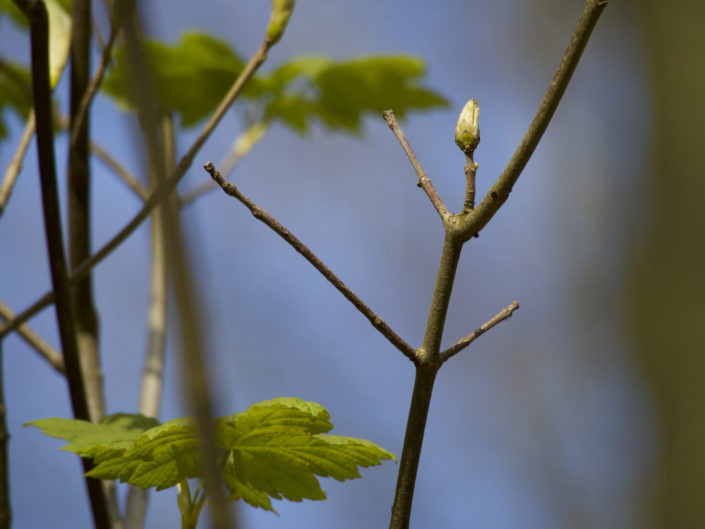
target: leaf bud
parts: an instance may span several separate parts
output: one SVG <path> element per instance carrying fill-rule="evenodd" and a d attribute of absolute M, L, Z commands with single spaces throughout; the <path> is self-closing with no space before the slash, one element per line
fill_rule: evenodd
<path fill-rule="evenodd" d="M 455 131 L 455 142 L 464 153 L 468 155 L 472 154 L 479 143 L 480 139 L 479 122 L 479 107 L 476 100 L 470 99 L 461 112 L 459 116 Z"/>
<path fill-rule="evenodd" d="M 267 29 L 266 38 L 273 44 L 280 40 L 285 30 L 295 4 L 295 0 L 272 0 L 272 10 L 270 18 L 269 25 Z"/>

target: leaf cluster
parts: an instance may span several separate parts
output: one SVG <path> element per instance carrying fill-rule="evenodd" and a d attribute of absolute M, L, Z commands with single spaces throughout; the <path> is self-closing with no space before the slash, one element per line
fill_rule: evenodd
<path fill-rule="evenodd" d="M 366 440 L 327 434 L 333 428 L 328 412 L 318 404 L 295 398 L 279 398 L 251 405 L 245 412 L 218 418 L 214 424 L 223 479 L 232 500 L 242 499 L 251 505 L 275 512 L 271 503 L 271 498 L 295 501 L 326 499 L 317 477 L 332 477 L 340 481 L 361 477 L 358 468 L 380 465 L 382 460 L 397 458 L 391 453 Z M 138 487 L 162 490 L 176 485 L 190 478 L 202 478 L 200 461 L 201 453 L 194 419 L 180 418 L 162 424 L 141 415 L 121 413 L 105 417 L 100 423 L 58 418 L 42 419 L 27 424 L 40 428 L 45 434 L 69 441 L 62 449 L 93 460 L 95 466 L 87 475 L 97 478 L 122 481 Z"/>
<path fill-rule="evenodd" d="M 264 122 L 278 121 L 299 133 L 307 133 L 313 121 L 317 120 L 329 129 L 359 133 L 362 117 L 367 113 L 377 113 L 392 106 L 400 117 L 413 110 L 425 110 L 448 105 L 446 100 L 435 92 L 419 84 L 426 67 L 421 59 L 403 55 L 363 57 L 345 61 L 337 61 L 321 56 L 300 56 L 279 66 L 271 73 L 254 77 L 243 92 L 243 97 L 257 104 Z M 164 111 L 179 112 L 183 126 L 190 126 L 205 118 L 216 106 L 244 67 L 244 61 L 223 41 L 202 33 L 188 32 L 174 45 L 152 40 L 145 41 L 145 50 L 152 72 L 156 95 Z M 124 49 L 117 49 L 116 64 L 104 81 L 103 90 L 123 108 L 134 108 L 130 94 L 130 79 Z"/>

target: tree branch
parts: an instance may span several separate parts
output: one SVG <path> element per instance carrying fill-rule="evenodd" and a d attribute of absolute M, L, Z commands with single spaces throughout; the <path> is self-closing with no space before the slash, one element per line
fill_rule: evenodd
<path fill-rule="evenodd" d="M 412 361 L 416 361 L 414 349 L 399 336 L 374 312 L 302 242 L 268 213 L 242 193 L 234 184 L 226 181 L 216 169 L 212 162 L 208 162 L 204 168 L 223 190 L 227 194 L 237 199 L 248 208 L 256 219 L 261 221 L 274 231 L 288 243 L 307 260 L 347 299 L 368 319 L 373 326 L 399 350 Z"/>
<path fill-rule="evenodd" d="M 471 344 L 474 340 L 498 324 L 512 316 L 513 312 L 519 308 L 519 304 L 513 300 L 510 304 L 476 330 L 462 338 L 450 347 L 441 353 L 440 358 L 443 363 L 453 356 L 461 351 Z"/>
<path fill-rule="evenodd" d="M 507 199 L 513 187 L 539 142 L 549 123 L 563 95 L 592 32 L 604 8 L 607 4 L 607 0 L 587 0 L 573 35 L 536 114 L 526 133 L 506 167 L 486 195 L 475 211 L 470 213 L 463 221 L 464 235 L 465 240 L 480 232 Z"/>
<path fill-rule="evenodd" d="M 72 285 L 81 280 L 95 266 L 111 253 L 140 226 L 143 221 L 148 217 L 152 210 L 168 196 L 190 167 L 195 157 L 227 111 L 238 97 L 246 84 L 265 60 L 272 42 L 266 38 L 250 60 L 190 148 L 167 179 L 159 184 L 152 192 L 140 210 L 111 240 L 74 270 L 69 279 L 69 284 Z M 50 290 L 12 320 L 0 326 L 0 338 L 12 331 L 54 301 L 54 294 Z"/>
<path fill-rule="evenodd" d="M 64 375 L 66 374 L 63 358 L 61 354 L 51 346 L 26 324 L 22 324 L 17 330 L 19 335 L 24 339 L 27 344 L 38 352 L 59 374 Z M 0 301 L 0 317 L 6 320 L 14 319 L 15 313 L 4 302 Z"/>
<path fill-rule="evenodd" d="M 440 197 L 437 193 L 431 181 L 426 174 L 422 167 L 401 128 L 399 123 L 392 110 L 387 110 L 383 112 L 383 117 L 399 142 L 410 161 L 418 177 L 417 185 L 425 191 L 428 197 L 444 223 L 448 220 L 451 215 Z"/>
<path fill-rule="evenodd" d="M 74 416 L 79 419 L 90 420 L 90 414 L 81 370 L 67 270 L 64 252 L 54 154 L 51 95 L 49 68 L 48 14 L 43 1 L 15 0 L 17 5 L 23 10 L 30 22 L 32 87 L 37 131 L 37 147 L 46 238 L 53 289 L 55 295 L 57 320 L 66 368 L 66 373 Z M 109 529 L 111 525 L 107 502 L 101 482 L 87 477 L 86 482 L 96 529 Z M 90 460 L 82 459 L 84 471 L 88 472 L 93 466 Z"/>
<path fill-rule="evenodd" d="M 8 455 L 9 441 L 10 437 L 6 423 L 7 409 L 4 396 L 4 357 L 3 350 L 4 340 L 0 339 L 0 529 L 10 529 L 12 515 L 10 503 L 9 461 Z"/>
<path fill-rule="evenodd" d="M 35 124 L 34 111 L 32 110 L 29 115 L 21 139 L 9 165 L 6 169 L 2 185 L 0 188 L 0 216 L 2 215 L 9 199 L 18 176 L 21 170 L 24 158 L 35 131 Z"/>

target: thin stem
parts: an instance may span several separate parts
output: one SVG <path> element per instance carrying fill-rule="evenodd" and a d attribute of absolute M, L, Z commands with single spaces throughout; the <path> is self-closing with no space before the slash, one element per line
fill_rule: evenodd
<path fill-rule="evenodd" d="M 137 179 L 134 175 L 130 172 L 117 160 L 114 157 L 95 142 L 91 142 L 90 146 L 93 153 L 99 158 L 119 176 L 123 181 L 143 202 L 150 198 L 150 193 Z"/>
<path fill-rule="evenodd" d="M 168 178 L 154 189 L 149 198 L 137 214 L 107 243 L 99 250 L 75 269 L 69 279 L 71 285 L 81 280 L 90 270 L 121 245 L 123 241 L 133 233 L 149 215 L 154 207 L 160 203 L 168 196 L 190 167 L 196 155 L 205 142 L 210 136 L 227 111 L 241 93 L 244 87 L 267 57 L 267 53 L 272 43 L 266 38 L 250 60 L 188 151 L 181 159 L 178 165 Z M 4 324 L 0 327 L 0 338 L 17 328 L 21 324 L 54 301 L 54 294 L 50 291 L 45 294 L 11 321 Z"/>
<path fill-rule="evenodd" d="M 513 300 L 510 304 L 476 330 L 462 338 L 450 347 L 441 353 L 441 362 L 444 362 L 470 345 L 474 340 L 498 324 L 512 316 L 513 312 L 519 308 L 519 304 Z"/>
<path fill-rule="evenodd" d="M 150 304 L 148 316 L 148 340 L 142 377 L 139 412 L 149 417 L 158 417 L 162 397 L 168 310 L 168 276 L 167 237 L 163 205 L 159 205 L 151 214 L 151 263 Z M 149 491 L 133 486 L 129 488 L 125 510 L 126 526 L 130 529 L 138 529 L 144 526 L 149 498 Z M 174 148 L 175 140 L 172 120 L 167 115 L 162 122 L 162 134 L 164 165 L 167 173 L 173 170 L 175 155 Z M 149 175 L 153 185 L 156 185 L 156 173 L 152 170 Z M 168 200 L 174 200 L 176 196 L 172 195 Z"/>
<path fill-rule="evenodd" d="M 415 350 L 398 335 L 374 312 L 302 242 L 268 213 L 245 195 L 233 184 L 226 181 L 216 169 L 212 162 L 208 162 L 204 168 L 223 190 L 227 194 L 237 199 L 248 208 L 256 219 L 264 223 L 281 237 L 306 259 L 347 299 L 368 319 L 373 326 L 399 350 L 412 361 L 416 361 Z"/>
<path fill-rule="evenodd" d="M 25 155 L 35 131 L 35 122 L 34 111 L 32 110 L 29 115 L 22 136 L 9 165 L 6 169 L 2 185 L 0 188 L 0 216 L 2 215 L 7 204 L 22 166 Z"/>
<path fill-rule="evenodd" d="M 64 375 L 66 373 L 62 355 L 44 340 L 33 330 L 27 324 L 23 324 L 18 329 L 18 334 L 24 339 L 27 344 L 39 353 L 59 374 Z M 14 318 L 15 314 L 4 302 L 0 301 L 0 315 L 3 319 L 8 320 Z"/>
<path fill-rule="evenodd" d="M 383 112 L 383 117 L 399 142 L 410 161 L 418 177 L 417 185 L 421 187 L 426 193 L 431 202 L 445 224 L 450 215 L 449 211 L 436 191 L 432 183 L 421 166 L 415 154 L 402 130 L 400 125 L 392 110 L 387 110 Z"/>
<path fill-rule="evenodd" d="M 508 197 L 519 176 L 533 153 L 548 125 L 562 97 L 600 15 L 607 4 L 607 0 L 587 0 L 585 6 L 572 37 L 538 110 L 525 135 L 505 168 L 475 211 L 469 214 L 463 223 L 464 227 L 464 236 L 466 240 L 478 233 L 489 221 Z"/>
<path fill-rule="evenodd" d="M 390 525 L 390 529 L 408 529 L 416 479 L 432 392 L 439 365 L 424 365 L 416 367 L 415 379 L 410 406 L 403 446 Z"/>
<path fill-rule="evenodd" d="M 85 90 L 82 96 L 76 113 L 73 120 L 75 124 L 70 137 L 70 145 L 74 145 L 78 141 L 79 131 L 87 117 L 90 106 L 101 84 L 108 66 L 111 60 L 113 47 L 119 30 L 119 27 L 111 17 L 111 25 L 109 37 L 107 43 L 102 45 L 102 51 L 98 66 L 93 76 Z M 85 31 L 89 32 L 90 24 L 87 24 Z M 73 26 L 76 27 L 76 21 L 73 21 Z"/>
<path fill-rule="evenodd" d="M 49 65 L 48 16 L 45 4 L 41 1 L 30 2 L 16 0 L 16 4 L 24 11 L 30 22 L 32 85 L 37 131 L 37 146 L 46 238 L 53 289 L 55 295 L 57 321 L 66 367 L 69 390 L 74 415 L 76 419 L 91 420 L 82 376 L 71 302 L 67 268 L 64 252 L 54 155 L 51 94 L 49 75 Z M 101 482 L 87 477 L 86 482 L 93 514 L 94 523 L 97 529 L 109 529 L 111 525 L 107 502 Z M 82 459 L 84 471 L 89 472 L 93 465 L 90 460 Z"/>
<path fill-rule="evenodd" d="M 0 339 L 0 529 L 10 529 L 11 525 L 11 516 L 9 470 L 9 460 L 8 453 L 10 436 L 6 424 L 7 409 L 4 396 L 4 367 L 3 340 Z"/>
<path fill-rule="evenodd" d="M 471 211 L 475 208 L 476 182 L 476 173 L 479 165 L 474 162 L 472 154 L 466 154 L 466 163 L 464 167 L 464 171 L 466 176 L 466 190 L 464 203 L 462 212 L 467 213 Z"/>
<path fill-rule="evenodd" d="M 72 140 L 69 146 L 67 180 L 69 266 L 73 269 L 90 256 L 91 224 L 91 178 L 89 160 L 89 120 L 88 107 L 81 109 L 83 96 L 88 86 L 90 68 L 91 0 L 73 0 L 71 6 L 72 28 L 71 36 L 70 105 L 69 130 Z M 97 422 L 106 414 L 103 391 L 103 378 L 98 347 L 98 316 L 93 299 L 92 277 L 90 273 L 70 289 L 75 321 L 80 359 L 89 406 L 91 420 Z"/>

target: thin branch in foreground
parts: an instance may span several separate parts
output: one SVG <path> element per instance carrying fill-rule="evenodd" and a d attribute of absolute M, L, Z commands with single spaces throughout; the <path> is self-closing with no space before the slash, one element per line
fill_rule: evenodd
<path fill-rule="evenodd" d="M 266 59 L 268 51 L 273 44 L 270 39 L 266 38 L 245 67 L 188 151 L 181 159 L 179 163 L 166 181 L 160 183 L 152 192 L 149 198 L 137 214 L 109 241 L 99 250 L 75 269 L 69 278 L 69 284 L 74 285 L 84 277 L 95 266 L 122 244 L 142 223 L 149 215 L 153 209 L 167 197 L 185 174 L 192 164 L 195 157 L 228 110 L 238 97 L 249 80 Z M 54 301 L 54 291 L 48 291 L 39 299 L 9 322 L 0 325 L 0 338 L 14 330 L 20 325 L 46 307 Z M 27 1 L 18 0 L 24 5 L 30 5 Z"/>
<path fill-rule="evenodd" d="M 435 189 L 432 183 L 421 166 L 400 125 L 392 110 L 387 110 L 383 112 L 383 116 L 389 127 L 398 140 L 411 163 L 418 177 L 418 184 L 425 192 L 444 223 L 450 218 L 450 213 Z"/>
<path fill-rule="evenodd" d="M 74 128 L 70 140 L 70 145 L 73 146 L 78 139 L 78 132 L 82 126 L 88 112 L 88 110 L 102 82 L 105 73 L 112 57 L 112 51 L 119 29 L 118 24 L 111 19 L 111 27 L 108 41 L 102 47 L 101 57 L 98 66 L 83 95 L 77 112 L 74 119 Z"/>
<path fill-rule="evenodd" d="M 34 349 L 60 374 L 65 375 L 66 372 L 62 355 L 52 347 L 32 329 L 27 324 L 23 324 L 18 329 L 18 333 L 27 344 Z M 0 301 L 0 316 L 7 321 L 15 317 L 14 312 L 4 302 Z"/>
<path fill-rule="evenodd" d="M 78 419 L 91 420 L 81 368 L 68 277 L 68 271 L 64 251 L 55 163 L 50 79 L 49 74 L 49 33 L 47 8 L 43 2 L 30 2 L 15 0 L 16 5 L 25 13 L 30 23 L 32 91 L 35 112 L 38 162 L 47 250 L 53 289 L 56 300 L 56 317 L 66 368 L 66 374 L 74 417 Z M 111 523 L 107 499 L 100 480 L 85 478 L 94 522 L 96 529 L 110 529 Z M 92 461 L 82 460 L 85 474 L 93 468 Z"/>
<path fill-rule="evenodd" d="M 91 142 L 90 145 L 92 152 L 117 174 L 130 189 L 132 191 L 139 196 L 142 201 L 147 201 L 150 197 L 149 191 L 118 161 L 114 157 L 95 142 Z"/>
<path fill-rule="evenodd" d="M 29 115 L 19 144 L 5 173 L 2 185 L 0 187 L 0 217 L 4 211 L 20 171 L 22 167 L 23 161 L 35 131 L 35 122 L 34 111 L 32 110 Z"/>
<path fill-rule="evenodd" d="M 242 193 L 234 184 L 227 182 L 217 170 L 212 162 L 208 162 L 204 168 L 223 190 L 227 194 L 237 199 L 249 209 L 254 217 L 268 226 L 288 243 L 309 262 L 347 299 L 366 317 L 375 328 L 409 359 L 416 362 L 415 350 L 389 327 L 384 320 L 375 313 L 302 242 L 268 213 Z"/>
<path fill-rule="evenodd" d="M 498 324 L 512 316 L 513 312 L 519 308 L 519 304 L 513 300 L 510 304 L 476 330 L 459 340 L 446 350 L 441 353 L 441 362 L 444 362 L 470 345 L 474 340 Z"/>

